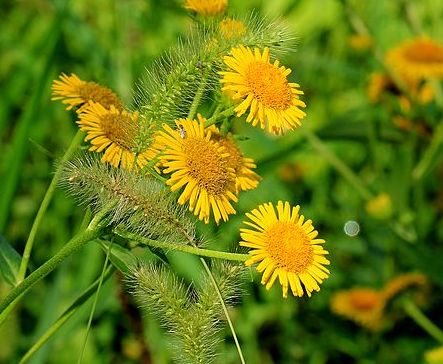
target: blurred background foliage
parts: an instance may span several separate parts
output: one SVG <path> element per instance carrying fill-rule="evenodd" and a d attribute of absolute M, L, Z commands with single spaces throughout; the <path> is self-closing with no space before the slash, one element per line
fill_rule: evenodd
<path fill-rule="evenodd" d="M 374 49 L 381 54 L 421 31 L 435 41 L 443 39 L 443 2 L 428 0 L 417 1 L 257 0 L 229 0 L 229 13 L 244 16 L 254 10 L 259 16 L 282 17 L 297 35 L 297 52 L 286 56 L 281 62 L 293 69 L 292 79 L 301 84 L 308 107 L 304 127 L 314 131 L 334 154 L 356 173 L 372 195 L 365 197 L 339 173 L 303 134 L 297 130 L 279 138 L 271 137 L 239 120 L 235 125 L 237 132 L 250 138 L 241 145 L 246 154 L 256 160 L 263 180 L 257 189 L 241 194 L 236 215 L 220 227 L 200 226 L 202 232 L 219 248 L 229 249 L 235 246 L 244 212 L 263 202 L 282 199 L 301 204 L 303 214 L 313 219 L 315 227 L 326 240 L 331 262 L 331 276 L 312 298 L 283 300 L 277 287 L 266 293 L 258 278 L 245 283 L 245 295 L 231 313 L 248 363 L 422 363 L 424 352 L 439 345 L 399 309 L 398 320 L 385 331 L 374 333 L 330 313 L 329 302 L 335 291 L 357 287 L 380 288 L 392 277 L 405 272 L 420 271 L 428 277 L 431 285 L 424 311 L 436 325 L 443 327 L 441 309 L 443 302 L 443 227 L 442 214 L 443 204 L 441 147 L 426 176 L 416 182 L 410 176 L 443 114 L 434 103 L 419 109 L 415 117 L 425 124 L 425 133 L 420 134 L 417 128 L 401 129 L 393 122 L 396 111 L 394 104 L 374 104 L 369 100 L 367 90 L 372 72 L 384 71 Z M 147 65 L 175 43 L 193 23 L 179 1 L 124 0 L 36 0 L 18 1 L 4 0 L 0 7 L 2 25 L 0 35 L 0 233 L 21 253 L 34 217 L 54 171 L 54 164 L 68 146 L 77 129 L 73 113 L 67 113 L 60 104 L 50 102 L 50 84 L 62 72 L 74 72 L 85 80 L 93 80 L 114 89 L 127 104 L 131 105 L 135 85 Z M 15 363 L 66 307 L 101 273 L 104 255 L 99 245 L 89 245 L 68 260 L 30 293 L 0 330 L 0 363 Z M 146 316 L 141 329 L 141 317 L 128 300 L 121 278 L 116 277 L 102 288 L 83 363 L 169 363 L 170 357 L 164 336 L 153 317 Z M 35 269 L 57 251 L 78 229 L 84 212 L 62 190 L 58 190 L 45 217 L 35 244 L 30 268 Z M 31 359 L 31 363 L 75 363 L 83 344 L 90 301 Z M 187 280 L 197 279 L 199 269 L 196 260 L 183 254 L 170 253 L 174 268 Z M 239 361 L 232 339 L 226 329 L 226 339 L 221 349 L 220 363 L 235 363 Z M 371 33 L 371 46 L 359 46 L 354 27 L 356 19 L 364 22 Z M 392 207 L 367 208 L 368 201 L 383 193 L 389 196 Z M 345 234 L 344 226 L 349 220 L 359 223 L 359 234 Z M 0 281 L 0 298 L 9 288 L 5 282 Z"/>

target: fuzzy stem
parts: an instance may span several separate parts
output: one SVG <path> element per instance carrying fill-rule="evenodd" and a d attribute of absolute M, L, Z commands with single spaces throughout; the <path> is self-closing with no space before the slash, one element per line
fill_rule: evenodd
<path fill-rule="evenodd" d="M 81 142 L 83 136 L 83 132 L 79 130 L 72 140 L 70 145 L 61 160 L 42 201 L 32 226 L 26 243 L 17 278 L 17 284 L 21 283 L 25 277 L 28 264 L 30 258 L 33 245 L 36 235 L 45 213 L 52 198 L 63 169 L 62 166 L 73 154 Z"/>
<path fill-rule="evenodd" d="M 116 230 L 115 233 L 120 236 L 126 239 L 134 241 L 140 244 L 162 249 L 179 251 L 205 257 L 215 258 L 228 260 L 235 261 L 245 261 L 249 258 L 249 254 L 239 254 L 199 248 L 188 245 L 177 244 L 162 242 L 143 237 L 136 234 L 120 230 Z"/>
<path fill-rule="evenodd" d="M 439 328 L 423 314 L 423 313 L 414 303 L 409 300 L 404 302 L 403 307 L 406 313 L 424 330 L 431 336 L 442 344 L 443 344 L 443 331 Z"/>
<path fill-rule="evenodd" d="M 221 304 L 232 335 L 242 364 L 246 364 L 242 351 L 241 347 L 238 340 L 237 336 L 228 311 L 222 295 L 219 288 L 217 283 L 214 278 L 214 277 L 207 264 L 204 258 L 200 258 L 201 261 L 213 284 L 219 298 Z"/>
<path fill-rule="evenodd" d="M 62 261 L 85 245 L 88 242 L 98 237 L 102 231 L 100 228 L 96 228 L 97 220 L 93 220 L 87 229 L 83 232 L 75 236 L 55 255 L 33 272 L 11 291 L 0 304 L 0 326 L 6 318 L 6 314 L 9 312 L 8 307 L 15 304 L 15 302 L 27 292 L 32 286 L 45 277 L 57 267 Z"/>
<path fill-rule="evenodd" d="M 206 120 L 205 124 L 205 128 L 210 126 L 216 123 L 220 118 L 232 116 L 236 107 L 237 106 L 233 106 L 227 109 L 222 112 L 215 114 L 210 118 Z"/>
<path fill-rule="evenodd" d="M 191 120 L 195 117 L 197 110 L 198 107 L 201 101 L 205 91 L 208 80 L 209 75 L 211 71 L 211 65 L 207 64 L 198 88 L 194 97 L 188 114 L 187 119 Z"/>
<path fill-rule="evenodd" d="M 30 349 L 24 354 L 19 363 L 20 364 L 24 364 L 57 332 L 77 311 L 81 308 L 83 304 L 87 302 L 96 291 L 101 279 L 100 276 L 90 287 L 85 290 L 83 294 L 74 301 L 60 316 L 46 331 Z M 115 271 L 115 267 L 109 266 L 103 277 L 103 282 L 106 282 L 112 275 Z"/>
<path fill-rule="evenodd" d="M 365 187 L 363 183 L 357 175 L 339 158 L 317 137 L 312 131 L 305 127 L 301 127 L 299 130 L 303 133 L 308 140 L 312 147 L 318 151 L 339 173 L 359 192 L 363 199 L 368 200 L 372 198 L 372 193 Z"/>

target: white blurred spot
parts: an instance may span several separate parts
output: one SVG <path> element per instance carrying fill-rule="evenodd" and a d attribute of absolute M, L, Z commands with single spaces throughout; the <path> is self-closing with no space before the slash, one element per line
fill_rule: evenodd
<path fill-rule="evenodd" d="M 344 231 L 346 234 L 347 235 L 353 237 L 358 235 L 360 231 L 360 227 L 357 221 L 349 220 L 344 225 Z"/>

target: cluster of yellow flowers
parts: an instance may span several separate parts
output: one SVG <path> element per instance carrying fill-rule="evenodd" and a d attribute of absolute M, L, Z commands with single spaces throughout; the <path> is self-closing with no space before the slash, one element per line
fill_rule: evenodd
<path fill-rule="evenodd" d="M 74 74 L 68 76 L 63 74 L 53 83 L 53 100 L 62 100 L 68 110 L 77 107 L 78 125 L 86 134 L 85 140 L 91 144 L 89 151 L 103 153 L 102 161 L 138 173 L 149 167 L 155 167 L 157 172 L 167 175 L 166 184 L 174 191 L 181 191 L 177 204 L 188 204 L 191 212 L 207 224 L 212 215 L 216 223 L 228 220 L 230 214 L 236 213 L 233 203 L 238 202 L 238 192 L 256 188 L 261 178 L 254 172 L 255 164 L 254 160 L 243 155 L 232 134 L 221 132 L 212 121 L 198 114 L 196 119 L 179 119 L 175 121 L 176 129 L 166 124 L 153 133 L 153 141 L 147 149 L 141 151 L 137 143 L 141 119 L 139 113 L 126 110 L 117 96 L 107 88 L 92 82 L 83 81 Z M 244 223 L 249 227 L 241 229 L 241 245 L 250 248 L 251 257 L 245 265 L 259 263 L 257 270 L 263 273 L 262 282 L 269 290 L 278 276 L 285 298 L 290 287 L 294 296 L 311 295 L 329 275 L 327 253 L 322 245 L 325 241 L 317 238 L 317 232 L 310 221 L 299 214 L 299 206 L 293 207 L 288 203 L 279 201 L 275 209 L 271 203 L 264 204 L 245 215 L 251 220 Z M 237 45 L 224 58 L 225 69 L 219 72 L 222 91 L 234 102 L 233 112 L 238 118 L 248 112 L 246 122 L 277 135 L 296 128 L 305 114 L 302 110 L 306 104 L 298 98 L 303 94 L 298 84 L 287 81 L 291 70 L 281 65 L 278 60 L 271 61 L 270 49 L 266 47 L 262 49 Z M 224 11 L 227 2 L 209 2 L 188 0 L 185 7 L 203 15 L 216 15 Z M 228 38 L 237 37 L 245 32 L 245 25 L 238 20 L 226 19 L 220 22 L 220 31 Z"/>

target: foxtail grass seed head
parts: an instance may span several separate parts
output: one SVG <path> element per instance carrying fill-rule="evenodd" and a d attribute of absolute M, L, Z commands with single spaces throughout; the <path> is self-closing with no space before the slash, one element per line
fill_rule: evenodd
<path fill-rule="evenodd" d="M 353 321 L 358 324 L 372 331 L 378 331 L 383 328 L 384 320 L 384 309 L 387 302 L 382 292 L 369 288 L 356 288 L 351 290 L 339 291 L 332 296 L 330 304 L 331 310 L 336 314 Z"/>
<path fill-rule="evenodd" d="M 109 213 L 111 220 L 111 227 L 119 226 L 131 232 L 137 233 L 143 236 L 168 242 L 187 244 L 195 239 L 194 223 L 190 220 L 184 208 L 177 204 L 174 197 L 162 183 L 148 175 L 137 174 L 101 163 L 99 159 L 92 155 L 82 153 L 69 162 L 63 164 L 63 172 L 60 184 L 83 205 L 92 207 L 94 211 L 98 211 L 105 206 L 113 205 Z"/>
<path fill-rule="evenodd" d="M 278 277 L 282 287 L 283 297 L 287 297 L 289 287 L 294 296 L 302 297 L 305 292 L 309 297 L 313 291 L 319 291 L 322 281 L 329 277 L 329 270 L 324 266 L 330 263 L 325 257 L 328 253 L 321 245 L 326 242 L 322 239 L 317 239 L 318 232 L 313 228 L 311 220 L 305 220 L 303 215 L 299 215 L 299 206 L 291 207 L 288 202 L 279 201 L 276 210 L 272 203 L 263 204 L 245 215 L 251 220 L 243 222 L 250 227 L 240 229 L 242 240 L 239 245 L 252 249 L 248 252 L 252 257 L 245 262 L 247 266 L 258 263 L 257 271 L 263 273 L 261 283 L 265 285 L 268 291 Z"/>
<path fill-rule="evenodd" d="M 173 354 L 180 363 L 213 363 L 218 345 L 221 340 L 219 333 L 221 327 L 222 307 L 212 281 L 206 274 L 199 285 L 192 285 L 187 287 L 173 273 L 162 266 L 142 262 L 137 266 L 132 268 L 131 272 L 127 278 L 129 287 L 141 308 L 160 321 L 161 325 L 169 331 Z M 238 281 L 243 278 L 244 270 L 241 266 L 227 263 L 214 262 L 211 268 L 215 280 L 224 300 L 228 304 L 234 301 L 239 292 L 239 286 Z"/>
<path fill-rule="evenodd" d="M 119 111 L 113 105 L 108 110 L 98 103 L 90 102 L 87 108 L 84 108 L 80 115 L 78 123 L 81 130 L 86 132 L 86 136 L 85 141 L 89 141 L 92 145 L 88 150 L 100 153 L 103 152 L 102 161 L 110 164 L 115 167 L 120 167 L 128 170 L 132 170 L 135 164 L 138 168 L 143 168 L 146 164 L 154 159 L 158 152 L 154 142 L 151 147 L 137 154 L 137 137 L 140 128 L 138 112 Z"/>
<path fill-rule="evenodd" d="M 254 126 L 258 126 L 274 134 L 281 134 L 288 130 L 294 129 L 300 125 L 305 113 L 300 109 L 305 107 L 305 103 L 299 99 L 299 95 L 303 94 L 298 84 L 288 82 L 287 76 L 291 73 L 290 69 L 280 65 L 278 60 L 270 64 L 270 51 L 267 46 L 262 52 L 257 48 L 252 49 L 248 47 L 241 46 L 231 49 L 230 55 L 223 58 L 228 70 L 219 72 L 222 77 L 221 81 L 223 85 L 222 89 L 235 101 L 240 104 L 234 109 L 238 117 L 249 111 L 246 121 Z"/>
<path fill-rule="evenodd" d="M 443 45 L 432 40 L 426 37 L 417 37 L 417 38 L 409 40 L 388 51 L 386 55 L 386 64 L 395 72 L 401 76 L 402 75 L 412 79 L 443 79 Z"/>
<path fill-rule="evenodd" d="M 235 170 L 227 165 L 229 156 L 224 147 L 215 141 L 211 140 L 211 131 L 204 128 L 205 121 L 202 117 L 199 121 L 183 119 L 176 120 L 177 129 L 173 129 L 166 124 L 163 131 L 159 133 L 158 141 L 166 147 L 159 160 L 165 168 L 162 172 L 170 175 L 166 183 L 170 186 L 173 192 L 185 187 L 177 202 L 182 205 L 189 201 L 189 210 L 200 219 L 208 223 L 212 212 L 217 225 L 221 219 L 227 222 L 229 214 L 236 214 L 231 202 L 237 202 L 235 187 Z"/>
<path fill-rule="evenodd" d="M 78 112 L 82 112 L 85 107 L 87 107 L 90 101 L 101 104 L 104 108 L 108 109 L 112 106 L 119 111 L 123 110 L 122 102 L 116 94 L 109 89 L 94 82 L 89 82 L 81 80 L 78 76 L 72 73 L 69 77 L 63 73 L 60 76 L 60 80 L 54 80 L 52 87 L 53 92 L 51 100 L 61 100 L 63 104 L 67 104 L 67 111 L 75 107 L 79 107 Z"/>
<path fill-rule="evenodd" d="M 222 14 L 225 10 L 228 4 L 228 0 L 186 0 L 184 7 L 189 10 L 199 15 L 204 16 L 214 16 Z"/>

